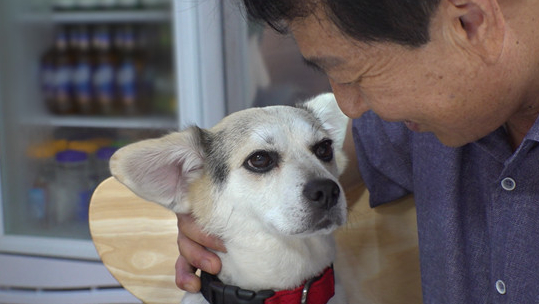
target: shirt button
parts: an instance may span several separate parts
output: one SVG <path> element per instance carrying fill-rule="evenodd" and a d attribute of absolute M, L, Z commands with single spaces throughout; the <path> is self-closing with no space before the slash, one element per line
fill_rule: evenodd
<path fill-rule="evenodd" d="M 507 191 L 511 191 L 515 189 L 516 185 L 516 183 L 513 178 L 507 177 L 501 181 L 501 185 L 503 189 Z"/>
<path fill-rule="evenodd" d="M 501 280 L 497 280 L 495 284 L 497 290 L 499 294 L 504 295 L 506 292 L 506 288 L 505 283 Z"/>

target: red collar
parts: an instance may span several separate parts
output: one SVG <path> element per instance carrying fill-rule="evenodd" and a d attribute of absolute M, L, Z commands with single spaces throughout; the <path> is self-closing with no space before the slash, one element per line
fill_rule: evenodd
<path fill-rule="evenodd" d="M 285 291 L 279 291 L 273 296 L 265 300 L 264 304 L 297 304 L 301 303 L 312 304 L 326 304 L 333 296 L 335 291 L 334 288 L 335 287 L 334 272 L 332 267 L 328 267 L 323 273 L 322 275 L 312 280 L 307 281 L 305 284 L 293 290 Z M 302 302 L 302 297 L 305 289 L 306 302 Z"/>
<path fill-rule="evenodd" d="M 325 269 L 321 275 L 306 282 L 301 286 L 294 289 L 275 292 L 270 290 L 265 290 L 257 292 L 241 289 L 239 287 L 223 284 L 216 276 L 203 272 L 201 276 L 202 282 L 202 287 L 201 292 L 208 302 L 212 304 L 234 304 L 238 303 L 253 304 L 326 304 L 333 296 L 335 292 L 335 283 L 333 267 L 332 266 Z"/>

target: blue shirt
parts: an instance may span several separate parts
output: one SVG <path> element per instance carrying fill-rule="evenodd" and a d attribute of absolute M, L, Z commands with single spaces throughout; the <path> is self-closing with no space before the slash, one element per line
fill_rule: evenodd
<path fill-rule="evenodd" d="M 368 112 L 353 122 L 354 138 L 360 171 L 370 193 L 370 203 L 373 207 L 412 193 L 415 199 L 418 227 L 423 300 L 427 304 L 461 304 L 502 303 L 534 304 L 539 302 L 539 120 L 534 124 L 517 151 L 512 151 L 506 131 L 500 128 L 482 139 L 459 148 L 445 147 L 432 133 L 417 133 L 410 131 L 401 123 L 384 122 L 372 112 Z"/>

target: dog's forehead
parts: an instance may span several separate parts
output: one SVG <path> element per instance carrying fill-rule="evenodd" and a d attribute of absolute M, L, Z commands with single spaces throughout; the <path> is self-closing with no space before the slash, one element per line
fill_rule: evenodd
<path fill-rule="evenodd" d="M 201 144 L 206 156 L 206 163 L 213 180 L 219 184 L 223 184 L 228 178 L 231 171 L 244 161 L 247 156 L 257 150 L 272 150 L 280 152 L 291 149 L 300 153 L 306 152 L 305 147 L 313 145 L 317 141 L 329 136 L 323 128 L 321 123 L 310 110 L 286 106 L 273 106 L 264 108 L 252 108 L 231 114 L 209 130 L 201 132 Z"/>
<path fill-rule="evenodd" d="M 235 145 L 248 142 L 274 144 L 277 139 L 284 136 L 300 136 L 309 141 L 309 137 L 318 135 L 317 132 L 323 132 L 322 124 L 311 112 L 305 109 L 287 106 L 273 106 L 262 108 L 253 108 L 238 112 L 230 115 L 221 121 L 212 131 L 226 133 L 226 139 Z"/>

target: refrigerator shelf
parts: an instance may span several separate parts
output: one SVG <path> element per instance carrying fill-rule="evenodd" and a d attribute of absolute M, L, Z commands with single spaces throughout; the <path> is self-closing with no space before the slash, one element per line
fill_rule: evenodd
<path fill-rule="evenodd" d="M 22 19 L 23 23 L 66 23 L 64 24 L 73 23 L 139 23 L 162 22 L 168 22 L 171 18 L 171 12 L 163 10 L 140 10 L 118 11 L 99 11 L 84 11 L 64 12 L 42 13 L 33 13 L 24 15 Z"/>
<path fill-rule="evenodd" d="M 138 117 L 104 117 L 60 116 L 46 116 L 42 117 L 34 117 L 33 119 L 29 119 L 24 123 L 27 125 L 62 127 L 79 127 L 102 128 L 138 129 L 155 129 L 174 130 L 178 129 L 178 123 L 176 119 L 169 117 L 152 116 Z"/>
<path fill-rule="evenodd" d="M 92 261 L 99 261 L 99 256 L 91 240 L 53 238 L 15 235 L 5 235 L 0 238 L 0 253 L 17 254 L 22 254 L 34 256 L 46 256 L 60 258 L 80 259 Z"/>

